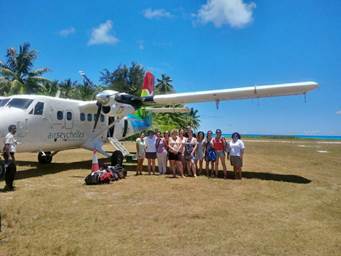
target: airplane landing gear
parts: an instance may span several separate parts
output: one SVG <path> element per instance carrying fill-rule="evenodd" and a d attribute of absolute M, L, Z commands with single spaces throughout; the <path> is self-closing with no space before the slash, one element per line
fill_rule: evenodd
<path fill-rule="evenodd" d="M 47 164 L 51 163 L 53 156 L 51 152 L 39 152 L 38 155 L 38 159 L 39 163 L 43 164 Z"/>
<path fill-rule="evenodd" d="M 124 157 L 122 152 L 118 150 L 117 150 L 115 151 L 114 151 L 111 157 L 111 166 L 115 166 L 118 165 L 123 166 L 123 161 Z"/>

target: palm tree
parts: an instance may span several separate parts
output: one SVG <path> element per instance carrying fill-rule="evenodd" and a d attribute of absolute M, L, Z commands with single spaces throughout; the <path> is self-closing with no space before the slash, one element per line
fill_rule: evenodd
<path fill-rule="evenodd" d="M 196 130 L 199 128 L 200 124 L 200 116 L 198 114 L 198 110 L 196 109 L 191 108 L 191 110 L 188 114 L 187 112 L 188 118 L 188 125 L 192 127 L 195 131 Z"/>
<path fill-rule="evenodd" d="M 62 82 L 59 83 L 59 87 L 61 91 L 61 97 L 64 98 L 72 98 L 75 90 L 77 86 L 77 81 L 72 81 L 71 79 L 67 79 Z"/>
<path fill-rule="evenodd" d="M 51 96 L 56 96 L 59 89 L 59 84 L 58 80 L 53 80 L 55 81 L 46 81 L 42 82 L 42 85 L 44 85 L 40 88 L 39 93 L 44 95 Z"/>
<path fill-rule="evenodd" d="M 119 65 L 116 70 L 111 72 L 107 69 L 104 69 L 101 73 L 100 81 L 102 82 L 111 89 L 121 92 L 124 92 L 135 95 L 140 95 L 141 91 L 141 86 L 143 82 L 144 74 L 145 72 L 142 66 L 138 64 L 133 62 L 130 67 L 123 65 Z"/>
<path fill-rule="evenodd" d="M 42 81 L 48 80 L 40 76 L 49 70 L 46 68 L 32 70 L 33 65 L 33 61 L 37 58 L 37 52 L 34 50 L 30 50 L 30 43 L 25 43 L 19 47 L 19 52 L 17 53 L 16 49 L 10 47 L 7 51 L 6 58 L 6 63 L 0 62 L 0 75 L 3 77 L 0 81 L 1 85 L 5 85 L 9 86 L 8 94 L 23 93 L 31 93 L 38 92 Z"/>
<path fill-rule="evenodd" d="M 165 94 L 169 93 L 174 92 L 174 89 L 172 85 L 171 86 L 172 79 L 168 76 L 166 74 L 162 74 L 161 77 L 161 79 L 157 79 L 157 81 L 156 88 L 155 88 L 157 93 L 160 94 Z"/>

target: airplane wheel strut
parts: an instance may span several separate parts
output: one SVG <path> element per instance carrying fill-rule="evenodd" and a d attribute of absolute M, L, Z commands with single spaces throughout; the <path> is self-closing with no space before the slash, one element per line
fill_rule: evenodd
<path fill-rule="evenodd" d="M 43 164 L 47 164 L 51 163 L 53 157 L 52 156 L 51 152 L 39 152 L 38 155 L 38 159 L 39 163 Z"/>
<path fill-rule="evenodd" d="M 118 165 L 123 166 L 123 163 L 124 157 L 122 152 L 118 150 L 117 150 L 115 151 L 114 151 L 111 157 L 111 166 L 115 166 Z"/>

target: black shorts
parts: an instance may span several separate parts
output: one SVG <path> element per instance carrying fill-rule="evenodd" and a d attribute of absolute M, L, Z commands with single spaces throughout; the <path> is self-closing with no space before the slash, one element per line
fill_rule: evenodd
<path fill-rule="evenodd" d="M 179 153 L 175 153 L 169 152 L 168 155 L 168 159 L 171 160 L 180 161 L 181 159 L 179 157 Z"/>
<path fill-rule="evenodd" d="M 156 152 L 146 152 L 145 155 L 147 159 L 156 159 L 157 157 L 157 156 Z"/>

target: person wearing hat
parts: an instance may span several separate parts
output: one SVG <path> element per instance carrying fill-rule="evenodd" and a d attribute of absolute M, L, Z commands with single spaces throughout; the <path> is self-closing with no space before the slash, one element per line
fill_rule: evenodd
<path fill-rule="evenodd" d="M 16 132 L 16 126 L 11 124 L 8 128 L 9 133 L 6 135 L 4 143 L 3 156 L 5 160 L 5 168 L 6 170 L 5 175 L 5 179 L 6 185 L 4 190 L 14 190 L 14 188 L 13 184 L 16 173 L 16 169 L 15 156 L 17 141 L 15 137 L 14 136 Z"/>
<path fill-rule="evenodd" d="M 242 179 L 242 174 L 243 158 L 245 147 L 240 135 L 238 132 L 234 132 L 231 137 L 232 139 L 229 143 L 229 153 L 227 157 L 230 159 L 230 162 L 233 167 L 235 175 L 236 180 L 237 178 Z"/>

